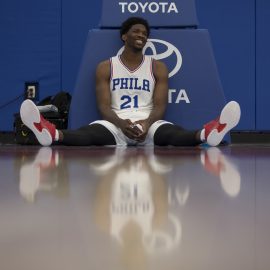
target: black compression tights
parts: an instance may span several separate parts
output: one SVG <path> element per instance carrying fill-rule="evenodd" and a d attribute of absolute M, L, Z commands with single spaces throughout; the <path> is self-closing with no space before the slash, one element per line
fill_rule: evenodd
<path fill-rule="evenodd" d="M 198 137 L 198 131 L 190 131 L 186 130 L 179 126 L 170 124 L 164 124 L 157 129 L 154 136 L 154 144 L 160 146 L 166 146 L 170 145 L 175 146 L 194 146 L 198 145 L 202 143 L 200 139 Z"/>
<path fill-rule="evenodd" d="M 73 146 L 88 146 L 95 145 L 99 146 L 104 145 L 115 145 L 116 143 L 115 139 L 113 135 L 108 129 L 103 126 L 99 124 L 94 124 L 90 125 L 84 126 L 76 130 L 60 130 L 63 134 L 63 139 L 61 143 L 61 144 Z"/>

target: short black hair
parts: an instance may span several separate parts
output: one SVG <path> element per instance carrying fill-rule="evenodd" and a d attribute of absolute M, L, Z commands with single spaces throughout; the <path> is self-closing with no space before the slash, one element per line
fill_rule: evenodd
<path fill-rule="evenodd" d="M 147 37 L 149 37 L 150 33 L 150 28 L 148 23 L 147 20 L 144 19 L 140 17 L 130 17 L 122 23 L 120 31 L 120 37 L 122 40 L 122 35 L 126 34 L 132 26 L 136 24 L 140 24 L 144 25 L 147 31 Z"/>

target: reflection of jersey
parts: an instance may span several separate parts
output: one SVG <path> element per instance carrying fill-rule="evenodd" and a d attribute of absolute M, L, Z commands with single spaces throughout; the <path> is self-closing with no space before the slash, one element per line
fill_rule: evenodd
<path fill-rule="evenodd" d="M 115 56 L 110 59 L 111 63 L 111 78 L 110 85 L 111 93 L 112 109 L 117 113 L 119 117 L 123 119 L 128 118 L 132 115 L 136 118 L 142 119 L 143 118 L 147 118 L 153 106 L 152 102 L 153 92 L 155 84 L 155 80 L 153 74 L 152 68 L 153 60 L 151 56 L 144 56 L 141 64 L 133 71 L 129 70 L 122 62 L 119 56 Z"/>
<path fill-rule="evenodd" d="M 152 221 L 154 210 L 153 202 L 152 197 L 152 189 L 151 180 L 148 173 L 144 171 L 139 171 L 136 166 L 132 166 L 128 171 L 119 171 L 114 181 L 112 190 L 111 209 L 110 208 L 111 216 L 111 234 L 115 236 L 117 239 L 121 239 L 120 234 L 122 229 L 131 221 L 136 222 L 142 230 L 144 235 L 148 235 L 152 230 Z"/>

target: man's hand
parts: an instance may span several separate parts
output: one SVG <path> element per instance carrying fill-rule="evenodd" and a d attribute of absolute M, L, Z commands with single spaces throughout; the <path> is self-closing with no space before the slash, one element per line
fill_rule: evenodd
<path fill-rule="evenodd" d="M 135 121 L 135 124 L 139 124 L 142 128 L 142 130 L 136 140 L 140 142 L 143 142 L 145 139 L 148 133 L 148 131 L 150 127 L 150 125 L 147 119 L 143 119 L 145 120 L 141 120 Z M 137 128 L 139 129 L 138 126 Z"/>
<path fill-rule="evenodd" d="M 137 141 L 141 141 L 140 137 L 143 132 L 143 131 L 136 126 L 136 123 L 134 123 L 129 119 L 122 119 L 119 126 L 123 133 L 129 138 Z"/>

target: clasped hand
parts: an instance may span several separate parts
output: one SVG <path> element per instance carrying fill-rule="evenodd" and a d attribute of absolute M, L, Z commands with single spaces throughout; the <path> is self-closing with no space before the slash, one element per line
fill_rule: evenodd
<path fill-rule="evenodd" d="M 124 119 L 122 122 L 120 127 L 122 131 L 127 137 L 131 139 L 139 142 L 143 142 L 145 139 L 148 132 L 149 126 L 146 120 L 140 120 L 133 122 L 129 119 Z M 135 124 L 140 124 L 142 128 L 142 131 L 137 125 Z"/>

